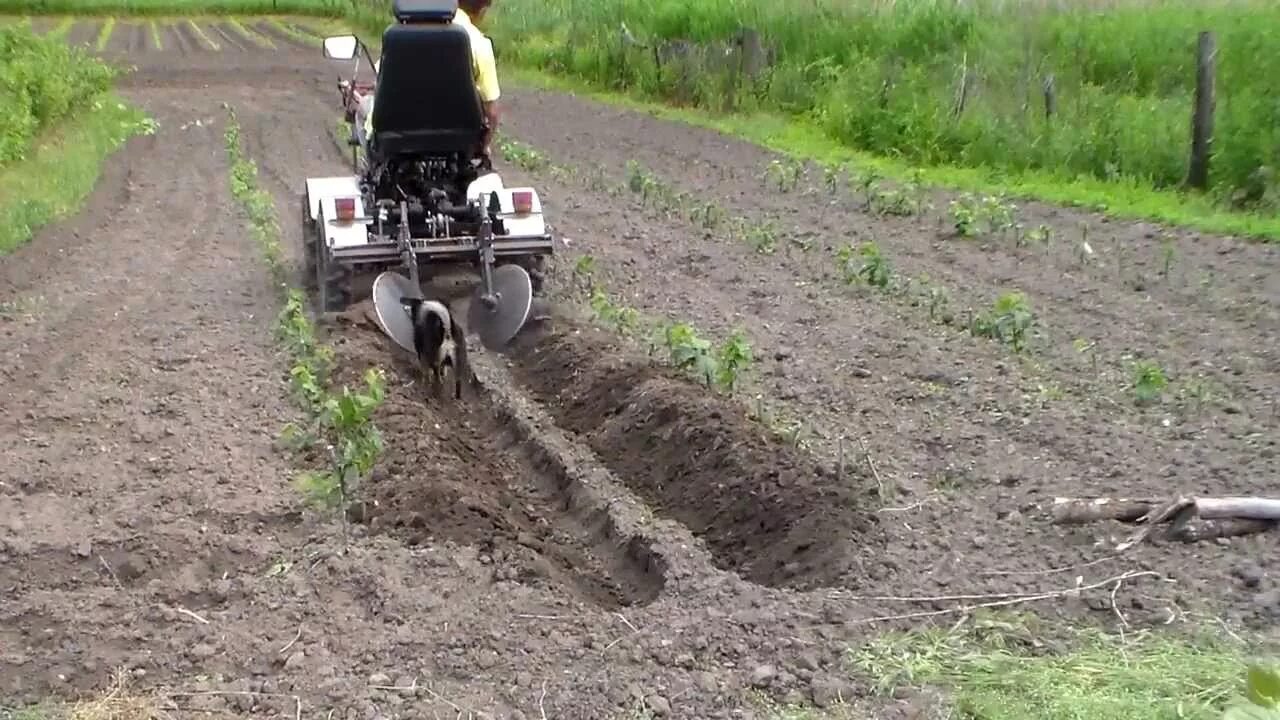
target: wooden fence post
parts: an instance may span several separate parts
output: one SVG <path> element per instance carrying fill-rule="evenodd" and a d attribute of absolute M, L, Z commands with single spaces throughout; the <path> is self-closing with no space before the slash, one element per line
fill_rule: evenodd
<path fill-rule="evenodd" d="M 1044 111 L 1046 121 L 1050 121 L 1056 112 L 1055 74 L 1049 73 L 1044 80 L 1042 89 L 1043 91 Z"/>
<path fill-rule="evenodd" d="M 1192 140 L 1186 185 L 1201 190 L 1208 188 L 1209 166 L 1213 140 L 1215 99 L 1215 68 L 1216 50 L 1214 34 L 1208 30 L 1199 34 L 1196 69 L 1196 82 L 1192 123 Z"/>

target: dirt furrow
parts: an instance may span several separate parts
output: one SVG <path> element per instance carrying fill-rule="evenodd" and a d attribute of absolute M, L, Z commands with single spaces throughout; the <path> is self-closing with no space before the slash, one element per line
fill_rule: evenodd
<path fill-rule="evenodd" d="M 1043 376 L 1027 369 L 999 345 L 920 321 L 922 311 L 866 292 L 836 292 L 800 272 L 782 249 L 769 257 L 682 219 L 644 208 L 636 197 L 603 191 L 592 167 L 620 168 L 631 158 L 664 155 L 660 147 L 721 148 L 724 163 L 736 158 L 738 144 L 654 119 L 617 118 L 617 113 L 555 94 L 513 94 L 508 127 L 515 136 L 547 152 L 552 159 L 578 158 L 585 173 L 563 185 L 544 172 L 533 183 L 545 192 L 558 229 L 578 252 L 592 253 L 606 284 L 622 303 L 722 335 L 736 326 L 745 328 L 758 352 L 757 387 L 815 428 L 818 448 L 834 461 L 840 434 L 859 468 L 874 461 L 890 494 L 888 504 L 907 508 L 895 546 L 909 548 L 898 567 L 923 562 L 932 569 L 928 585 L 951 588 L 959 584 L 997 591 L 1011 582 L 1007 575 L 981 574 L 985 568 L 1034 572 L 1096 560 L 1103 527 L 1069 531 L 1049 526 L 1034 510 L 1037 504 L 1057 495 L 1265 494 L 1278 467 L 1275 442 L 1255 430 L 1273 419 L 1225 414 L 1193 416 L 1165 426 L 1162 412 L 1117 408 L 1115 401 L 1056 399 Z M 1203 552 L 1224 557 L 1185 571 L 1198 596 L 1219 598 L 1252 617 L 1251 590 L 1223 577 L 1276 541 L 1271 536 L 1234 542 L 1220 550 L 1177 548 L 1166 551 L 1197 558 Z M 714 199 L 749 193 L 739 180 L 704 185 Z M 571 260 L 558 263 L 555 287 L 571 283 Z M 692 162 L 680 174 L 671 169 L 666 179 L 696 175 Z M 547 118 L 578 118 L 571 129 Z M 905 558 L 928 547 L 929 560 Z M 910 529 L 923 526 L 937 529 L 923 536 Z M 609 183 L 622 182 L 624 175 L 609 175 Z M 870 452 L 856 449 L 863 438 Z"/>

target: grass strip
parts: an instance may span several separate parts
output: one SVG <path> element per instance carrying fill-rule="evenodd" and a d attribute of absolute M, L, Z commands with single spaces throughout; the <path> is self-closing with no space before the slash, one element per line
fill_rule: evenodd
<path fill-rule="evenodd" d="M 282 21 L 280 18 L 270 18 L 266 21 L 279 32 L 296 42 L 320 48 L 323 44 L 323 38 L 319 36 L 310 34 L 298 27 L 290 23 Z"/>
<path fill-rule="evenodd" d="M 106 19 L 99 29 L 99 32 L 95 42 L 95 48 L 97 52 L 103 52 L 106 48 L 112 35 L 116 21 L 115 17 L 111 16 Z"/>
<path fill-rule="evenodd" d="M 25 159 L 0 168 L 0 256 L 28 241 L 41 226 L 68 216 L 79 208 L 97 183 L 104 160 L 136 133 L 154 133 L 154 125 L 140 110 L 126 104 L 111 92 L 93 100 L 85 110 L 43 136 Z"/>
<path fill-rule="evenodd" d="M 1247 653 L 1244 645 L 1217 635 L 1178 636 L 1171 630 L 1145 631 L 1119 636 L 1093 632 L 1074 633 L 1070 648 L 1055 650 L 1042 633 L 1031 631 L 1016 621 L 978 620 L 973 631 L 953 633 L 935 629 L 881 636 L 851 654 L 855 669 L 872 679 L 875 691 L 890 696 L 899 686 L 935 686 L 947 693 L 956 715 L 974 720 L 1081 720 L 1149 720 L 1153 718 L 1180 718 L 1186 720 L 1221 720 L 1224 710 L 1243 694 Z"/>
<path fill-rule="evenodd" d="M 1030 172 L 1015 174 L 985 168 L 943 167 L 920 167 L 901 161 L 859 151 L 839 142 L 820 129 L 803 121 L 766 113 L 709 115 L 705 110 L 680 108 L 589 87 L 584 83 L 559 77 L 536 70 L 520 67 L 504 71 L 516 84 L 584 96 L 596 101 L 735 136 L 797 160 L 805 160 L 831 167 L 843 166 L 865 172 L 871 170 L 888 179 L 906 182 L 918 171 L 923 182 L 938 187 L 1044 201 L 1098 211 L 1114 217 L 1157 221 L 1214 233 L 1280 242 L 1280 216 L 1229 212 L 1217 208 L 1209 197 L 1143 188 L 1137 181 L 1113 182 L 1084 178 L 1068 182 L 1044 173 Z"/>

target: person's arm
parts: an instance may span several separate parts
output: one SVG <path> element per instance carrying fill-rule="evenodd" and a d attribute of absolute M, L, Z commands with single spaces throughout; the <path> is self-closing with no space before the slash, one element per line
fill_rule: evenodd
<path fill-rule="evenodd" d="M 497 75 L 496 64 L 491 41 L 487 38 L 479 37 L 473 44 L 473 54 L 476 64 L 476 78 L 477 88 L 481 101 L 487 127 L 483 141 L 484 154 L 489 155 L 491 141 L 498 125 L 500 115 L 498 103 L 501 93 Z"/>

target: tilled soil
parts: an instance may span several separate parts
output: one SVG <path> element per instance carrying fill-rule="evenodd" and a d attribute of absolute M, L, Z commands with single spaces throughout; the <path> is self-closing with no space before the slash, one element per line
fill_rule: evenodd
<path fill-rule="evenodd" d="M 1180 494 L 1265 496 L 1274 491 L 1280 439 L 1280 291 L 1277 247 L 1101 218 L 1081 212 L 1020 202 L 1020 220 L 1030 229 L 1046 223 L 1059 239 L 1047 248 L 1019 248 L 993 239 L 961 240 L 939 230 L 950 196 L 935 192 L 930 199 L 940 211 L 906 218 L 868 214 L 848 187 L 829 194 L 815 169 L 796 191 L 771 190 L 765 172 L 776 156 L 748 143 L 559 93 L 508 92 L 508 133 L 537 149 L 561 169 L 535 176 L 573 249 L 558 265 L 565 288 L 577 253 L 590 253 L 609 291 L 643 313 L 681 320 L 722 338 L 733 328 L 745 329 L 760 360 L 753 389 L 808 423 L 816 450 L 834 463 L 842 435 L 846 453 L 896 495 L 881 512 L 896 533 L 884 562 L 899 568 L 925 568 L 924 591 L 945 594 L 959 587 L 990 593 L 1043 588 L 1051 570 L 1098 560 L 1132 529 L 1103 523 L 1063 530 L 1046 524 L 1039 507 L 1056 496 L 1172 498 Z M 1194 604 L 1208 612 L 1270 625 L 1279 615 L 1277 579 L 1267 574 L 1276 534 L 1184 546 L 1140 548 L 1100 568 L 1149 568 L 1175 576 L 1179 582 L 1133 603 L 1142 612 L 1179 614 Z M 937 322 L 926 305 L 839 281 L 834 251 L 875 240 L 900 275 L 927 278 L 950 295 L 951 322 Z M 626 190 L 633 161 L 659 181 L 757 225 L 771 223 L 777 232 L 777 252 L 765 256 L 721 228 L 708 229 L 684 208 L 659 207 Z M 1025 292 L 1036 314 L 1039 330 L 1027 359 L 962 330 L 971 315 L 1011 288 Z M 1153 358 L 1177 381 L 1167 401 L 1151 409 L 1133 403 L 1129 359 Z M 1082 231 L 1104 259 L 1079 267 L 1076 253 Z M 1201 403 L 1175 397 L 1192 382 L 1213 390 Z M 1172 248 L 1173 270 L 1162 279 L 1166 246 Z M 1094 348 L 1081 353 L 1078 338 Z"/>
<path fill-rule="evenodd" d="M 1274 277 L 1249 278 L 1276 258 L 1246 244 L 1216 260 L 1217 288 L 1253 308 L 1214 325 L 1232 355 L 1211 361 L 1192 335 L 1229 301 L 1168 292 L 1138 305 L 1139 319 L 1078 320 L 1092 303 L 1116 301 L 1100 278 L 1040 300 L 1049 261 L 984 263 L 967 244 L 931 248 L 928 221 L 889 222 L 840 208 L 826 211 L 833 228 L 866 228 L 901 263 L 912 262 L 976 297 L 1017 277 L 1052 324 L 1077 322 L 1117 354 L 1133 333 L 1145 332 L 1165 362 L 1245 363 L 1234 406 L 1162 426 L 1159 414 L 1074 394 L 1045 406 L 1020 397 L 1034 378 L 999 348 L 923 322 L 918 313 L 879 298 L 839 291 L 808 255 L 761 257 L 715 233 L 645 210 L 586 179 L 533 178 L 570 250 L 556 267 L 562 285 L 578 248 L 595 254 L 613 289 L 647 312 L 675 315 L 710 331 L 745 326 L 765 371 L 753 385 L 846 444 L 842 469 L 772 437 L 736 402 L 651 365 L 560 307 L 505 357 L 475 354 L 478 382 L 461 401 L 431 399 L 358 307 L 326 327 L 348 384 L 372 364 L 386 367 L 390 397 L 376 418 L 388 448 L 350 525 L 306 511 L 288 481 L 299 465 L 274 441 L 295 413 L 284 397 L 285 362 L 270 337 L 278 302 L 242 214 L 229 194 L 223 137 L 228 103 L 278 209 L 290 254 L 301 242 L 294 211 L 304 177 L 346 171 L 333 135 L 338 114 L 331 66 L 267 21 L 200 20 L 173 24 L 117 21 L 105 53 L 139 66 L 122 87 L 160 123 L 156 135 L 136 139 L 109 161 L 85 212 L 47 229 L 0 264 L 0 330 L 7 444 L 0 456 L 0 700 L 18 702 L 98 690 L 122 666 L 142 685 L 163 688 L 178 713 L 328 717 L 634 718 L 641 709 L 676 718 L 753 717 L 753 690 L 791 701 L 828 700 L 858 689 L 840 665 L 844 649 L 880 627 L 907 627 L 973 593 L 1060 590 L 1136 568 L 1163 573 L 1036 606 L 1088 621 L 1162 622 L 1197 604 L 1234 619 L 1275 620 L 1274 535 L 1189 546 L 1144 545 L 1120 560 L 1068 572 L 1051 571 L 1107 555 L 1095 542 L 1125 531 L 1109 524 L 1064 533 L 1036 519 L 1033 504 L 1057 494 L 1265 493 L 1276 468 L 1273 419 L 1264 413 L 1274 378 Z M 509 131 L 568 164 L 599 164 L 620 183 L 629 157 L 744 214 L 802 212 L 816 198 L 773 198 L 746 180 L 768 156 L 745 144 L 558 95 L 510 91 Z M 1043 363 L 1064 386 L 1084 381 L 1054 336 Z M 98 25 L 71 28 L 77 41 L 97 43 Z M 1209 263 L 1205 238 L 1178 250 Z M 877 714 L 917 712 L 906 700 Z M 1145 231 L 1110 223 L 1129 238 Z M 509 185 L 525 174 L 505 167 Z"/>

